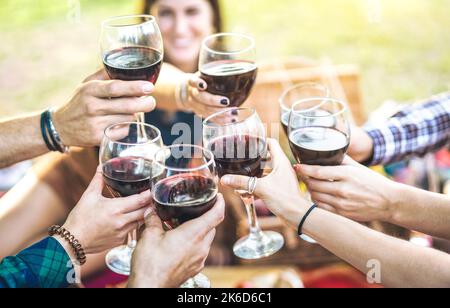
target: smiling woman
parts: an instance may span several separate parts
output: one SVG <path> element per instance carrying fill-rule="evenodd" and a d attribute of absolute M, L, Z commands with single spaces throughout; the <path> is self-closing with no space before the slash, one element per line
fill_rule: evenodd
<path fill-rule="evenodd" d="M 193 72 L 197 71 L 197 61 L 202 40 L 207 36 L 213 33 L 222 31 L 222 22 L 218 0 L 189 0 L 185 1 L 173 0 L 142 0 L 142 11 L 157 17 L 164 41 L 165 48 L 165 61 L 177 67 L 186 72 Z"/>

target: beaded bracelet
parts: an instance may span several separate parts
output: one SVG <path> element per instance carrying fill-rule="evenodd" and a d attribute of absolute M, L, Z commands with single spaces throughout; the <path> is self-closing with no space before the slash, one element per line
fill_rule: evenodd
<path fill-rule="evenodd" d="M 62 227 L 57 225 L 53 225 L 48 231 L 49 235 L 52 236 L 57 235 L 69 243 L 75 253 L 77 259 L 80 265 L 84 265 L 86 262 L 87 258 L 83 248 L 79 241 L 72 235 L 69 231 Z"/>

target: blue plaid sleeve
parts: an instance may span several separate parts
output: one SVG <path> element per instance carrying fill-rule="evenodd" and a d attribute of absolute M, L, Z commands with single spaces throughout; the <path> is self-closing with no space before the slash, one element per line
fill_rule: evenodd
<path fill-rule="evenodd" d="M 373 126 L 367 126 L 364 128 L 374 142 L 374 150 L 372 159 L 366 164 L 371 165 L 383 165 L 403 160 L 412 156 L 423 156 L 428 153 L 438 150 L 450 144 L 450 92 L 436 96 L 425 102 L 408 106 L 384 123 Z"/>
<path fill-rule="evenodd" d="M 0 288 L 64 288 L 69 286 L 68 279 L 69 275 L 73 268 L 70 258 L 59 242 L 53 238 L 49 237 L 38 243 L 26 249 L 14 257 L 6 257 L 0 264 Z"/>

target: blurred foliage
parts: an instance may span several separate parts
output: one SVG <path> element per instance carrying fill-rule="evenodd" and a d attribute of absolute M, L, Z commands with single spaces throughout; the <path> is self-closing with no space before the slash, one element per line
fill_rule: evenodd
<path fill-rule="evenodd" d="M 335 63 L 355 63 L 361 67 L 363 92 L 370 111 L 387 99 L 405 101 L 422 98 L 438 92 L 448 90 L 450 85 L 450 17 L 450 0 L 379 0 L 379 12 L 375 0 L 223 0 L 227 30 L 251 33 L 257 38 L 259 58 L 263 60 L 292 55 L 301 55 L 318 59 L 328 58 Z M 128 14 L 136 11 L 136 3 L 132 0 L 80 0 L 81 20 L 77 21 L 73 10 L 76 0 L 1 0 L 0 5 L 0 91 L 0 114 L 10 114 L 37 109 L 50 104 L 57 104 L 66 99 L 81 80 L 100 65 L 98 46 L 99 29 L 101 20 L 110 16 Z"/>

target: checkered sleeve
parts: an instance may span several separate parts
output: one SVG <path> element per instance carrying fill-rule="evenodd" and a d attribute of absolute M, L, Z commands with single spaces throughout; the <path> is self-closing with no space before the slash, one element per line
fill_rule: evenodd
<path fill-rule="evenodd" d="M 368 165 L 383 165 L 403 160 L 412 156 L 423 156 L 428 153 L 438 150 L 449 144 L 450 144 L 450 92 L 433 97 L 425 102 L 408 106 L 385 122 L 378 125 L 367 126 L 364 128 L 374 142 L 374 150 L 372 159 L 368 163 Z"/>
<path fill-rule="evenodd" d="M 68 279 L 70 272 L 73 271 L 73 266 L 67 253 L 58 241 L 50 237 L 24 250 L 14 257 L 6 257 L 0 264 L 0 288 L 64 288 L 69 286 Z"/>

